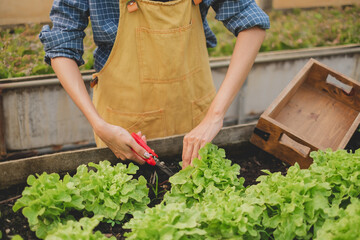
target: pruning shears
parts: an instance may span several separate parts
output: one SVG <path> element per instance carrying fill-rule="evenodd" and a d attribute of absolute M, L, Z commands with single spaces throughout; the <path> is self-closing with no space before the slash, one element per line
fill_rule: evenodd
<path fill-rule="evenodd" d="M 160 169 L 170 177 L 174 175 L 170 168 L 167 167 L 164 162 L 159 160 L 157 155 L 136 133 L 131 133 L 131 135 L 138 144 L 142 147 L 149 153 L 149 157 L 147 158 L 138 154 L 132 149 L 135 153 L 141 157 L 144 161 L 150 165 L 159 167 Z"/>

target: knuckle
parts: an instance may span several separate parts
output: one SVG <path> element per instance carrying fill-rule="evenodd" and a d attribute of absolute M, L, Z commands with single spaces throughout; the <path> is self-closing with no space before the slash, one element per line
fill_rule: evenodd
<path fill-rule="evenodd" d="M 125 156 L 125 158 L 131 160 L 136 159 L 135 155 L 131 153 L 126 153 Z"/>
<path fill-rule="evenodd" d="M 131 146 L 133 143 L 133 139 L 129 138 L 128 138 L 124 141 L 126 145 Z"/>
<path fill-rule="evenodd" d="M 189 136 L 188 139 L 189 144 L 190 143 L 194 143 L 196 141 L 196 137 L 194 136 Z"/>
<path fill-rule="evenodd" d="M 131 156 L 129 154 L 125 154 L 124 158 L 127 159 L 131 159 Z"/>

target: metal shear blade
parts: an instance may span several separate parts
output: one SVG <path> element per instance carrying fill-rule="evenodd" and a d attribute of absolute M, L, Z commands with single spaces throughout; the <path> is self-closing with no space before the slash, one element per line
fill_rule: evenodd
<path fill-rule="evenodd" d="M 137 134 L 133 133 L 131 135 L 140 146 L 141 146 L 149 153 L 150 157 L 146 158 L 142 156 L 140 156 L 143 160 L 149 164 L 154 166 L 154 165 L 158 166 L 161 170 L 169 176 L 175 175 L 174 174 L 165 164 L 165 163 L 159 160 L 157 154 L 140 138 Z M 133 149 L 132 150 L 137 154 Z"/>
<path fill-rule="evenodd" d="M 158 167 L 165 173 L 170 177 L 174 175 L 174 174 L 171 169 L 167 167 L 163 161 L 161 161 L 155 157 L 154 157 L 156 164 L 157 168 Z"/>

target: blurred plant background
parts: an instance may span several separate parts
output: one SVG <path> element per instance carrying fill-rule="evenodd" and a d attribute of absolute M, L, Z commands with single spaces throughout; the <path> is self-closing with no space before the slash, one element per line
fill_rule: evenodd
<path fill-rule="evenodd" d="M 360 6 L 347 6 L 345 7 L 339 7 L 308 9 L 278 10 L 271 10 L 267 11 L 271 22 L 271 28 L 267 30 L 267 34 L 260 51 L 262 52 L 328 46 L 332 46 L 350 44 L 360 44 Z M 43 61 L 44 55 L 43 47 L 38 37 L 42 25 L 36 24 L 24 25 L 13 28 L 2 29 L 0 33 L 0 78 L 7 78 L 54 73 L 52 68 Z M 216 35 L 218 40 L 218 46 L 208 50 L 210 57 L 230 56 L 232 52 L 236 38 L 224 27 L 222 23 L 214 19 L 215 13 L 210 11 L 208 17 L 209 24 Z M 91 25 L 86 30 L 86 36 L 84 40 L 84 55 L 85 65 L 81 66 L 81 70 L 89 70 L 93 68 L 93 52 L 96 47 L 92 39 Z"/>

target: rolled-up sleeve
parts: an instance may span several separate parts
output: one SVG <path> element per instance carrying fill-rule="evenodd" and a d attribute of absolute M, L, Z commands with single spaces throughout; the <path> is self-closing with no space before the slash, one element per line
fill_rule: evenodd
<path fill-rule="evenodd" d="M 242 31 L 256 26 L 261 28 L 266 29 L 270 28 L 270 23 L 268 15 L 258 6 L 254 0 L 229 0 L 225 1 L 221 0 L 215 1 L 212 6 L 216 13 L 216 19 L 222 21 L 225 27 L 230 31 L 236 36 Z"/>
<path fill-rule="evenodd" d="M 84 29 L 88 26 L 89 8 L 88 0 L 55 0 L 50 13 L 50 18 L 53 24 L 51 29 L 49 25 L 45 25 L 39 35 L 39 39 L 43 44 L 45 52 L 45 62 L 49 64 L 51 63 L 50 59 L 57 57 L 67 57 L 75 60 L 79 66 L 85 63 L 82 57 L 84 51 L 83 42 L 85 35 Z"/>

